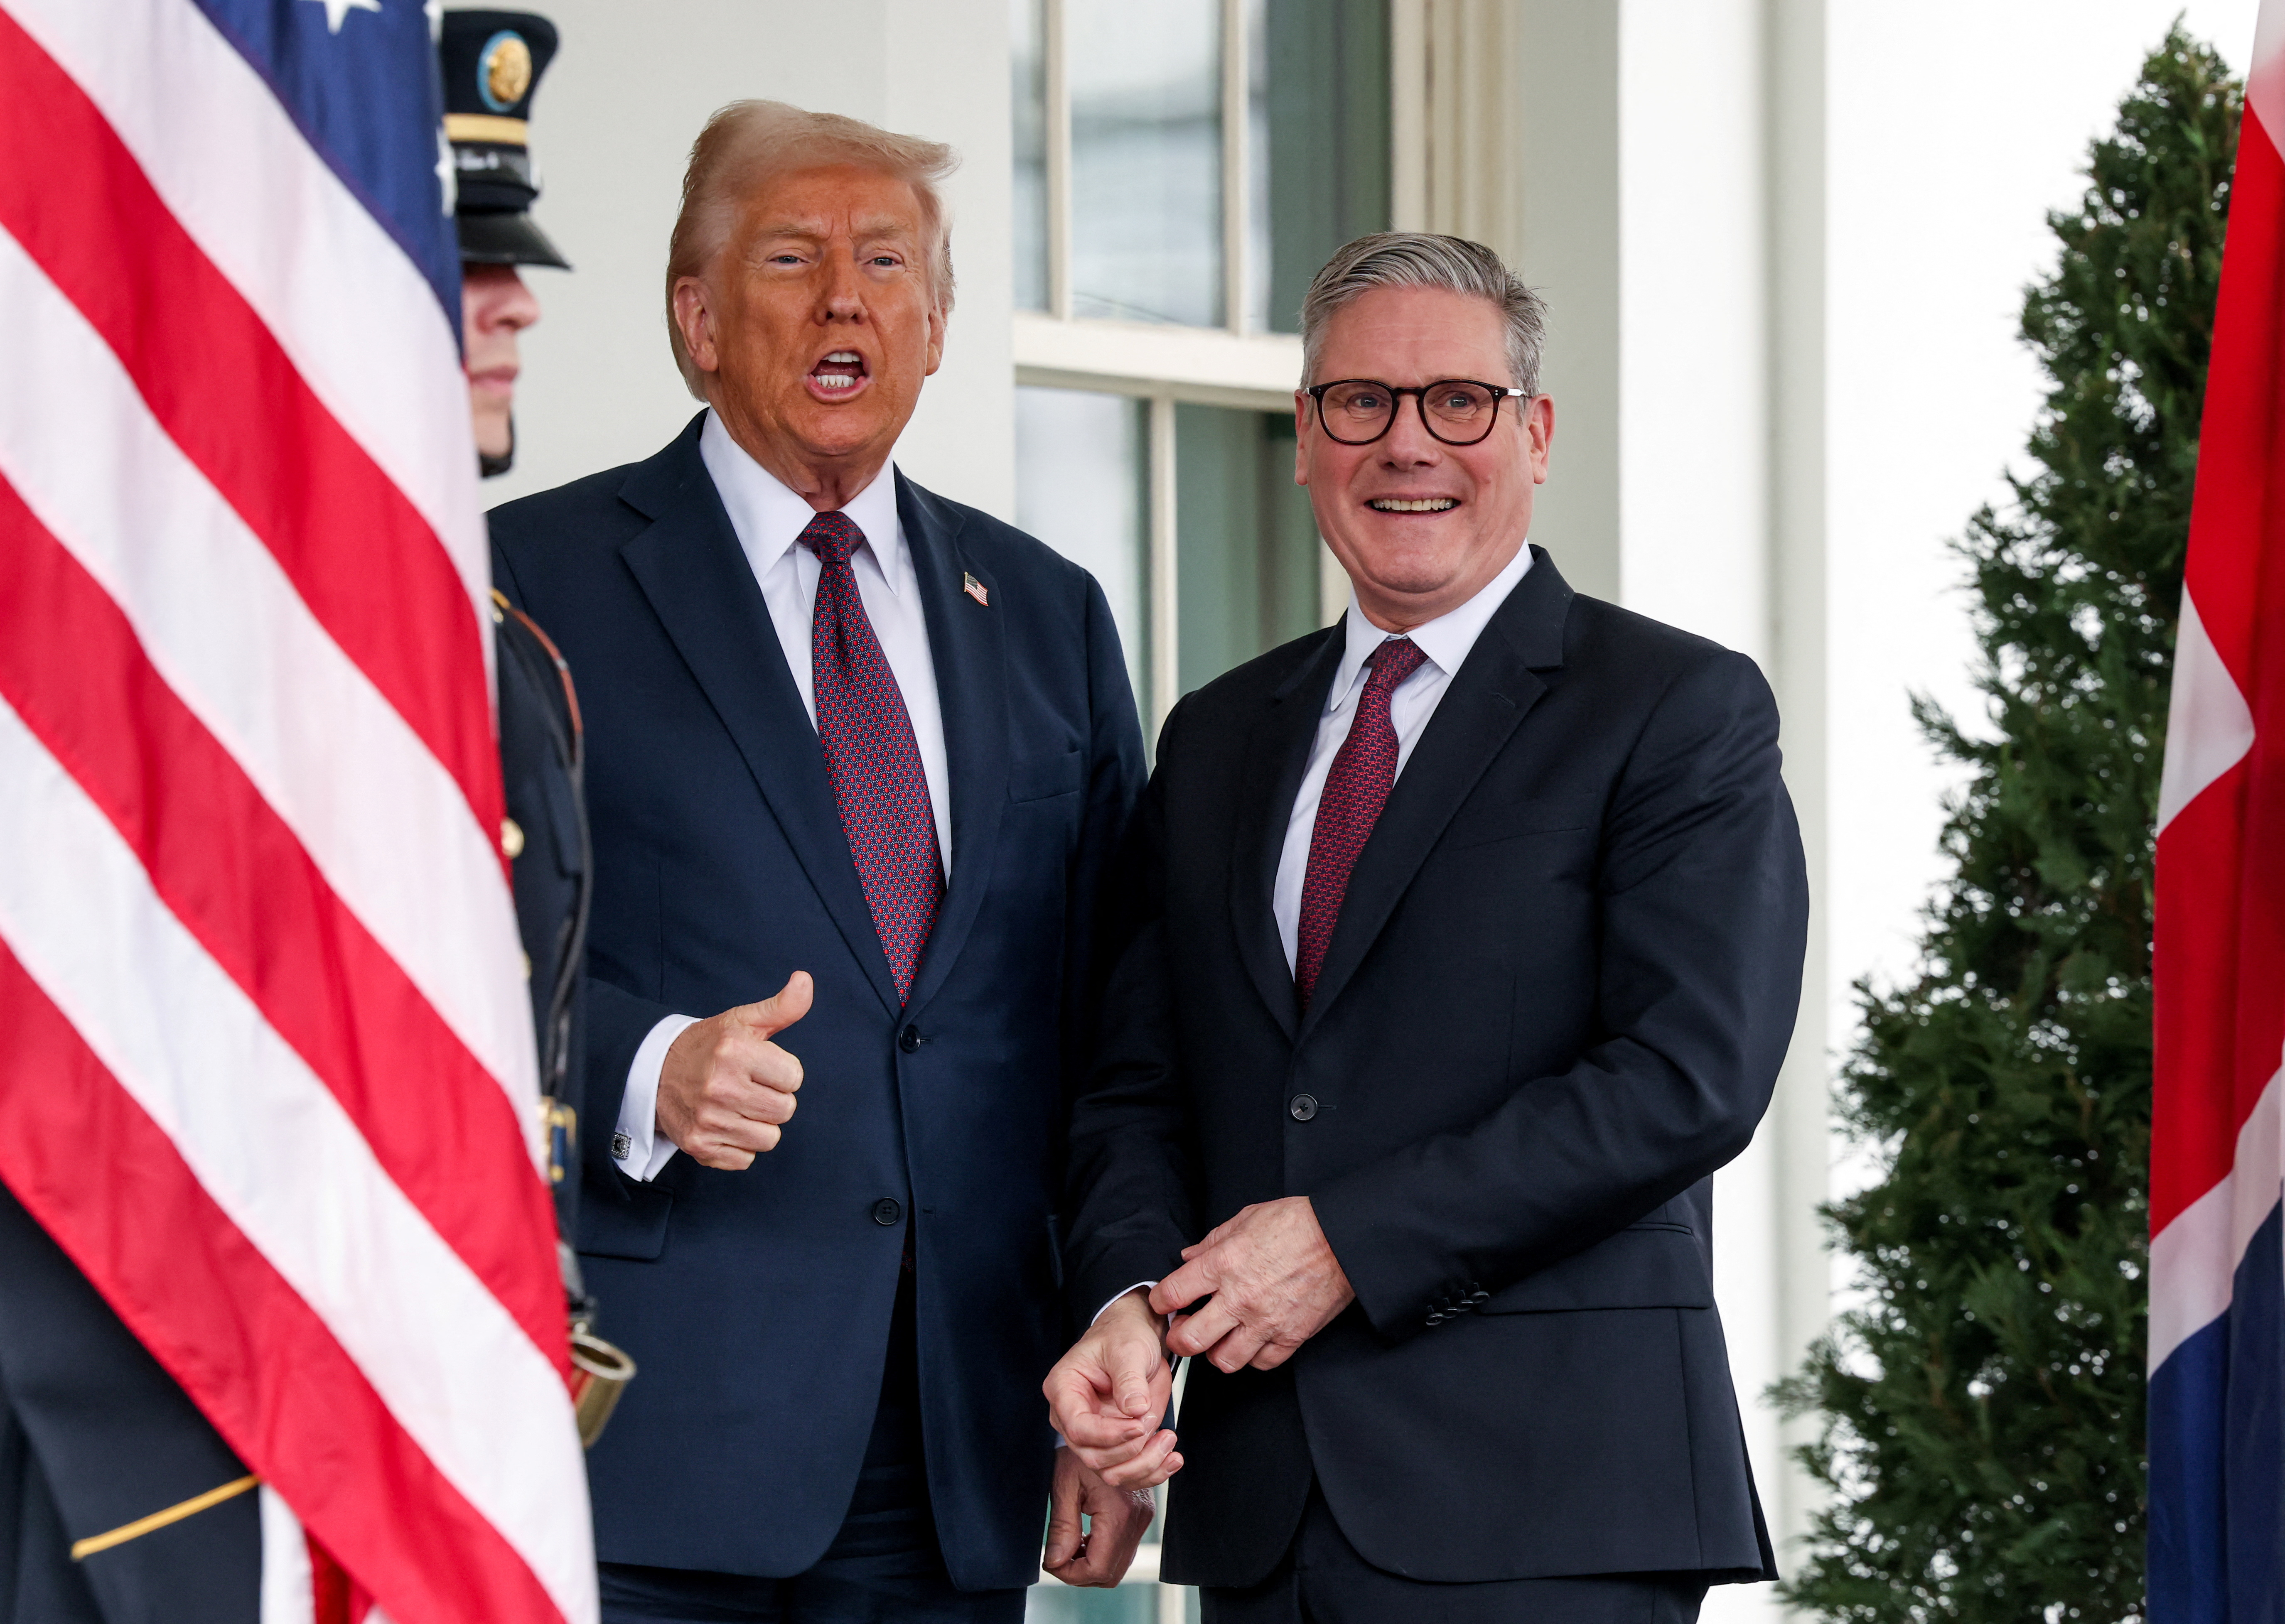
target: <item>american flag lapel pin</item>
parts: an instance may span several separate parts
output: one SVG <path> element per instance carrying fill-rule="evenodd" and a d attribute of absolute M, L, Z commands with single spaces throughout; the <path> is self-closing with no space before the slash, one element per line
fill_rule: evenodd
<path fill-rule="evenodd" d="M 970 573 L 963 572 L 963 592 L 981 606 L 989 608 L 987 589 Z"/>

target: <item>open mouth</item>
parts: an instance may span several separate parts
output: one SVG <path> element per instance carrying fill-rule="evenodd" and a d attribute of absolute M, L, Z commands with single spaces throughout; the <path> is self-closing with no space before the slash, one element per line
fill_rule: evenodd
<path fill-rule="evenodd" d="M 812 389 L 822 397 L 830 398 L 852 395 L 863 384 L 868 374 L 864 358 L 854 351 L 843 349 L 830 352 L 816 363 L 807 378 Z"/>
<path fill-rule="evenodd" d="M 1456 498 L 1442 497 L 1409 498 L 1370 498 L 1366 505 L 1375 511 L 1400 514 L 1432 514 L 1450 511 L 1459 505 Z"/>

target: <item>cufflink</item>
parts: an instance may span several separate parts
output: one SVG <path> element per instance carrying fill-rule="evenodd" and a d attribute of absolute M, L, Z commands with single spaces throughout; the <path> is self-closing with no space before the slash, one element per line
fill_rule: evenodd
<path fill-rule="evenodd" d="M 631 1136 L 624 1133 L 614 1133 L 611 1143 L 612 1155 L 616 1160 L 624 1161 L 631 1155 L 632 1145 Z"/>

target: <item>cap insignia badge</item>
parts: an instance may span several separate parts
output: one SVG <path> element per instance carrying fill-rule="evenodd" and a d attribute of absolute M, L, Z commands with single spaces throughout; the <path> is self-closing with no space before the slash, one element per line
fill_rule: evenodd
<path fill-rule="evenodd" d="M 479 59 L 479 90 L 487 106 L 498 114 L 506 114 L 522 99 L 531 85 L 533 62 L 530 48 L 521 35 L 505 29 L 489 40 Z"/>

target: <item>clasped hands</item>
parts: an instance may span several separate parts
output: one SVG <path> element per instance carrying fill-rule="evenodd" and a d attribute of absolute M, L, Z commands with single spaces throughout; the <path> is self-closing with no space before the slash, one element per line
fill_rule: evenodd
<path fill-rule="evenodd" d="M 1174 1358 L 1203 1357 L 1225 1372 L 1279 1367 L 1353 1301 L 1355 1296 L 1306 1197 L 1290 1197 L 1246 1207 L 1182 1252 L 1183 1265 L 1144 1294 L 1139 1287 L 1109 1306 L 1051 1372 L 1043 1386 L 1055 1423 L 1080 1462 L 1114 1488 L 1140 1491 L 1164 1482 L 1183 1464 L 1174 1432 L 1160 1425 L 1171 1405 Z"/>
<path fill-rule="evenodd" d="M 1182 1251 L 1183 1265 L 1144 1294 L 1139 1288 L 1113 1302 L 1052 1370 L 1043 1387 L 1054 1418 L 1069 1446 L 1057 1453 L 1044 1568 L 1072 1586 L 1114 1587 L 1124 1574 L 1154 1513 L 1149 1491 L 1182 1468 L 1175 1433 L 1158 1424 L 1171 1409 L 1174 1357 L 1205 1357 L 1223 1371 L 1276 1369 L 1354 1300 L 1355 1293 L 1304 1196 L 1251 1205 Z M 803 1079 L 802 1062 L 770 1040 L 809 1013 L 814 992 L 811 977 L 797 970 L 776 995 L 692 1024 L 674 1040 L 660 1073 L 656 1126 L 683 1152 L 707 1167 L 741 1171 L 779 1143 Z"/>

